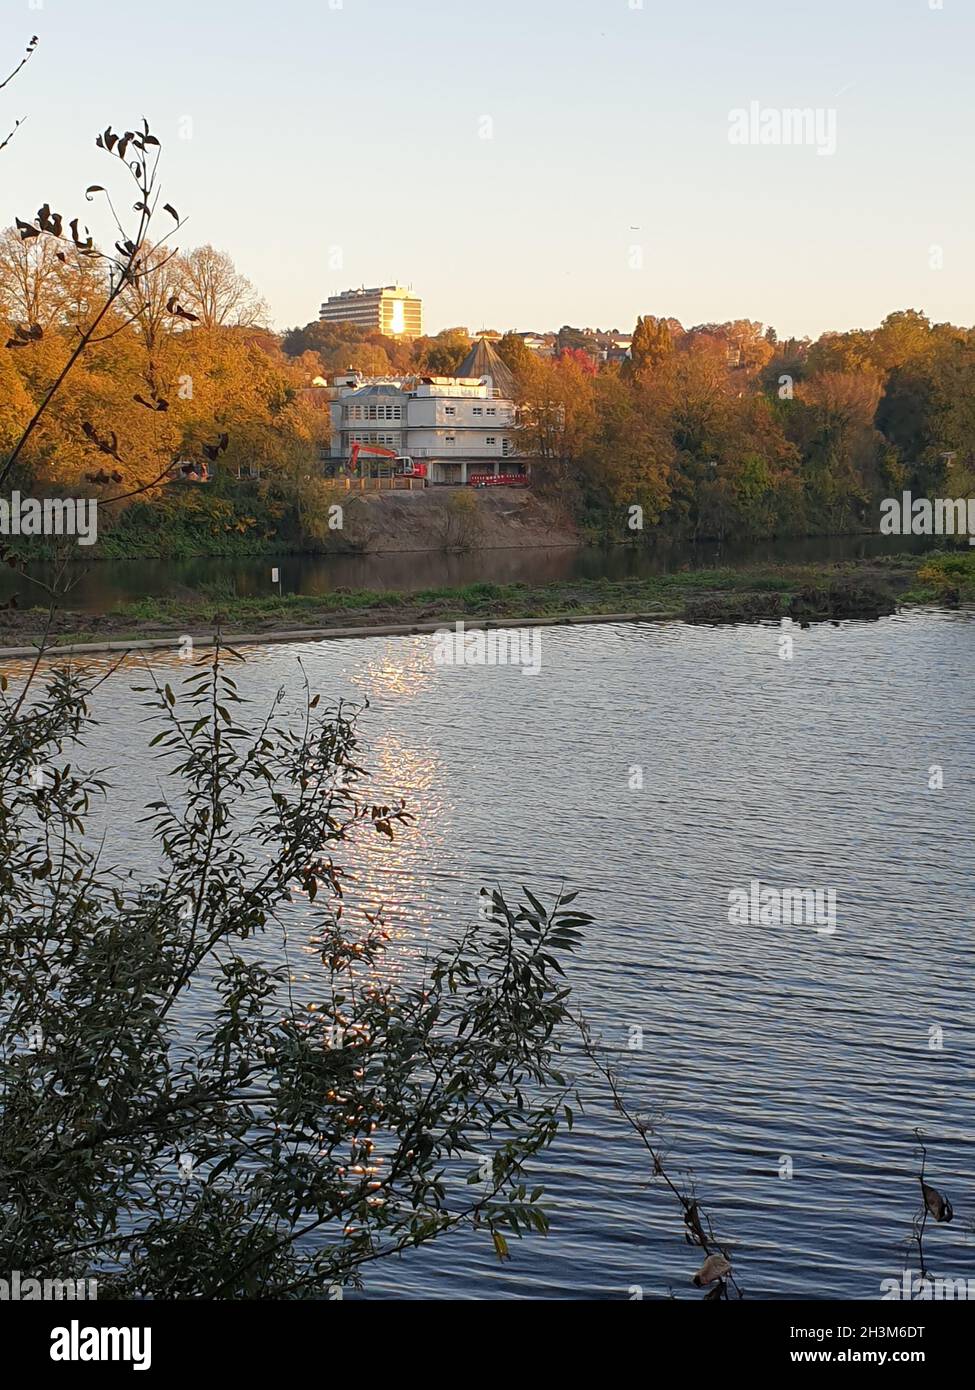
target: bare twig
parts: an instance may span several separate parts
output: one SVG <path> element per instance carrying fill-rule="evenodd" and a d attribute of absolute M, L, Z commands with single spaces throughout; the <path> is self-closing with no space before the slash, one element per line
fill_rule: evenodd
<path fill-rule="evenodd" d="M 651 1159 L 653 1177 L 660 1179 L 681 1206 L 687 1242 L 698 1246 L 706 1256 L 704 1263 L 691 1282 L 700 1287 L 712 1285 L 705 1299 L 728 1299 L 727 1285 L 731 1285 L 740 1300 L 744 1296 L 731 1271 L 731 1256 L 727 1248 L 717 1240 L 710 1220 L 693 1191 L 684 1191 L 665 1169 L 661 1153 L 651 1139 L 652 1130 L 649 1121 L 633 1112 L 625 1101 L 617 1071 L 604 1059 L 588 1025 L 584 1020 L 576 1018 L 585 1052 L 608 1085 L 614 1108 L 639 1136 Z"/>

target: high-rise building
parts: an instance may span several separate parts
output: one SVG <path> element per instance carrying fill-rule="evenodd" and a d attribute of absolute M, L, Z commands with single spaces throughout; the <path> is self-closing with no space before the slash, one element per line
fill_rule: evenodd
<path fill-rule="evenodd" d="M 422 335 L 422 302 L 411 290 L 396 285 L 383 287 L 351 289 L 329 297 L 321 306 L 320 320 L 333 323 L 347 322 L 361 328 L 379 332 L 388 337 L 414 338 Z"/>

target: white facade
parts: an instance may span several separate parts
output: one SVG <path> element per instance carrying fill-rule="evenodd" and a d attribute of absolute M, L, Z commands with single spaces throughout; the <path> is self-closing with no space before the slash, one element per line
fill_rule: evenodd
<path fill-rule="evenodd" d="M 513 401 L 495 397 L 492 378 L 362 378 L 352 374 L 335 378 L 330 393 L 332 459 L 348 459 L 354 442 L 384 446 L 426 464 L 431 482 L 466 482 L 470 471 L 492 472 L 520 471 L 519 466 L 505 463 L 515 455 L 514 439 L 515 409 Z"/>

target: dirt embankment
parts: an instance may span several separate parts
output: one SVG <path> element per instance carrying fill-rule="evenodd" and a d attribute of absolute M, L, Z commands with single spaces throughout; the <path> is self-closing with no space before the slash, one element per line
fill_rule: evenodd
<path fill-rule="evenodd" d="M 432 488 L 359 493 L 351 492 L 345 510 L 343 537 L 352 548 L 372 553 L 454 549 L 489 549 L 579 545 L 580 538 L 567 509 L 527 488 Z"/>

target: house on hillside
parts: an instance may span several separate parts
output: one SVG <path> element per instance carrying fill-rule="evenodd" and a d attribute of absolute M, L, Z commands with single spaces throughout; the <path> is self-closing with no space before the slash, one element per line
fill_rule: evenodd
<path fill-rule="evenodd" d="M 355 442 L 389 448 L 426 464 L 430 481 L 435 484 L 466 484 L 471 473 L 524 473 L 524 466 L 515 460 L 514 428 L 516 421 L 513 376 L 489 342 L 479 341 L 452 377 L 364 378 L 353 372 L 336 377 L 330 387 L 331 433 L 329 471 L 338 472 L 344 468 Z"/>

